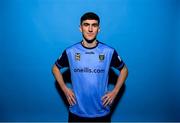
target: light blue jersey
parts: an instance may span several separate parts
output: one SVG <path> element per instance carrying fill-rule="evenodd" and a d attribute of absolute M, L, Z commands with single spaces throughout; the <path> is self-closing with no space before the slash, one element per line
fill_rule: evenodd
<path fill-rule="evenodd" d="M 76 100 L 76 104 L 70 107 L 69 108 L 70 112 L 79 116 L 84 117 L 99 117 L 107 115 L 110 111 L 110 107 L 108 106 L 104 107 L 101 99 L 107 92 L 107 91 L 109 72 L 110 67 L 114 67 L 120 70 L 121 70 L 124 65 L 123 61 L 119 57 L 114 49 L 102 43 L 98 42 L 97 46 L 92 48 L 87 48 L 83 46 L 81 42 L 80 42 L 66 49 L 60 58 L 56 61 L 56 65 L 60 68 L 65 67 L 70 67 L 72 85 Z"/>

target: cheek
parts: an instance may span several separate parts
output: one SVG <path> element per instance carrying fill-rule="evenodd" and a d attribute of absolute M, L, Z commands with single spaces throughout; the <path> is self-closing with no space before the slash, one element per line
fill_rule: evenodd
<path fill-rule="evenodd" d="M 81 28 L 81 32 L 84 32 L 82 33 L 87 32 L 87 29 L 85 28 Z"/>
<path fill-rule="evenodd" d="M 86 29 L 84 27 L 80 27 L 80 31 L 83 32 L 85 32 Z"/>
<path fill-rule="evenodd" d="M 100 30 L 95 30 L 95 33 L 98 33 L 99 31 Z"/>
<path fill-rule="evenodd" d="M 98 32 L 101 30 L 98 28 L 97 28 L 93 31 Z"/>

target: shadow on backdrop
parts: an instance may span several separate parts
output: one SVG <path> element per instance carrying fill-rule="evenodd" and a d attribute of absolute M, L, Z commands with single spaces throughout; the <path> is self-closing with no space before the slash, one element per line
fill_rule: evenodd
<path fill-rule="evenodd" d="M 126 87 L 125 84 L 123 84 L 114 101 L 112 107 L 111 105 L 111 109 L 110 116 L 112 116 L 114 112 L 115 111 L 118 104 L 122 97 L 125 92 Z M 69 104 L 67 100 L 65 95 L 61 89 L 57 81 L 55 81 L 55 86 L 58 93 L 60 97 L 60 99 L 61 97 L 68 111 Z M 109 84 L 114 86 L 116 84 L 118 76 L 112 69 L 110 69 L 109 74 Z M 71 76 L 70 71 L 68 68 L 66 71 L 62 73 L 63 78 L 65 82 L 66 83 L 71 84 Z"/>

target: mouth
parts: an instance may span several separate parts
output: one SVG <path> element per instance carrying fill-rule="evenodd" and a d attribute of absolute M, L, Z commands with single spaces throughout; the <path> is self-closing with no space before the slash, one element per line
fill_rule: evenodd
<path fill-rule="evenodd" d="M 91 37 L 91 36 L 95 36 L 93 35 L 95 34 L 91 33 L 86 34 Z"/>

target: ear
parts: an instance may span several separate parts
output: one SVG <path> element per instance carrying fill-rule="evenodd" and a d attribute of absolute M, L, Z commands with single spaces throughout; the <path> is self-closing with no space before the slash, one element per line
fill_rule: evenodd
<path fill-rule="evenodd" d="M 80 32 L 82 32 L 82 28 L 80 24 L 79 28 Z"/>
<path fill-rule="evenodd" d="M 98 32 L 100 32 L 100 28 L 99 26 Z"/>

